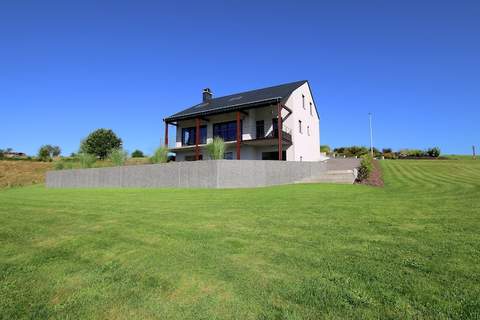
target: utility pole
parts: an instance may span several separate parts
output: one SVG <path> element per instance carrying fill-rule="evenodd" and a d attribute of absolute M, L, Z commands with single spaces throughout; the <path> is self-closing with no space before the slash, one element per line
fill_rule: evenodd
<path fill-rule="evenodd" d="M 369 117 L 370 133 L 370 150 L 372 158 L 373 158 L 374 155 L 373 150 L 373 140 L 372 123 L 372 114 L 370 113 L 368 113 Z"/>
<path fill-rule="evenodd" d="M 475 145 L 472 145 L 473 158 L 475 161 L 476 157 Z"/>

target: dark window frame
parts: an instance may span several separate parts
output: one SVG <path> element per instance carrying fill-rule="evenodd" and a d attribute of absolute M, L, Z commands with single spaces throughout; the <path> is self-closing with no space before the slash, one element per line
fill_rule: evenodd
<path fill-rule="evenodd" d="M 195 145 L 196 143 L 196 127 L 184 127 L 186 128 L 182 128 L 182 134 L 181 139 L 182 145 Z M 207 136 L 207 127 L 206 125 L 202 125 L 201 127 L 200 125 L 200 139 L 199 144 L 206 144 Z M 191 137 L 188 138 L 188 141 L 185 140 L 185 135 L 186 131 L 190 133 Z"/>
<path fill-rule="evenodd" d="M 257 139 L 264 138 L 265 136 L 265 121 L 263 120 L 257 120 L 256 123 L 256 137 Z"/>
<path fill-rule="evenodd" d="M 236 120 L 232 121 L 221 122 L 213 124 L 213 137 L 220 137 L 225 141 L 236 141 L 237 139 L 236 134 L 237 136 Z M 243 132 L 243 120 L 241 120 L 240 123 L 240 140 L 242 140 Z"/>

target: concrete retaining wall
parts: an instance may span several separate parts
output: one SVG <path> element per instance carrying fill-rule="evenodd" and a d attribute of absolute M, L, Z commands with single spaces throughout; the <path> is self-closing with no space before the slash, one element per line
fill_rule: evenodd
<path fill-rule="evenodd" d="M 321 177 L 325 172 L 327 167 L 324 162 L 303 162 L 248 160 L 211 160 L 207 161 L 185 162 L 174 162 L 166 164 L 158 164 L 86 169 L 64 170 L 46 172 L 46 186 L 50 188 L 116 188 L 120 187 L 143 188 L 160 188 L 164 187 L 181 188 L 239 188 L 256 187 L 294 183 L 306 178 Z"/>

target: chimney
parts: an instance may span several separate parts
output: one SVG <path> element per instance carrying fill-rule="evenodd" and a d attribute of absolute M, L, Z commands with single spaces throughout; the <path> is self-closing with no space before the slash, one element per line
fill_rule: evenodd
<path fill-rule="evenodd" d="M 203 98 L 203 102 L 207 102 L 207 101 L 211 100 L 213 95 L 210 89 L 211 88 L 207 88 L 203 89 L 203 94 L 202 92 Z"/>

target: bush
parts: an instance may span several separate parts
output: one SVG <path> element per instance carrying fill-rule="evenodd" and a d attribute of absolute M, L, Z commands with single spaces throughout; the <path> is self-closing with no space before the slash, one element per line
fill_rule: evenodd
<path fill-rule="evenodd" d="M 88 135 L 81 143 L 80 150 L 81 153 L 86 153 L 94 155 L 101 159 L 105 159 L 112 151 L 112 150 L 117 149 L 122 147 L 122 141 L 112 130 L 108 129 L 98 129 Z"/>
<path fill-rule="evenodd" d="M 79 152 L 77 156 L 79 163 L 80 167 L 83 168 L 92 168 L 96 161 L 96 159 L 94 155 L 83 152 Z"/>
<path fill-rule="evenodd" d="M 4 157 L 5 150 L 1 149 L 0 150 L 0 159 L 3 159 Z"/>
<path fill-rule="evenodd" d="M 370 151 L 367 147 L 361 146 L 352 146 L 348 147 L 343 147 L 335 148 L 334 151 L 336 153 L 347 156 L 348 157 L 352 157 L 356 156 L 358 157 L 369 153 Z"/>
<path fill-rule="evenodd" d="M 138 150 L 133 151 L 131 155 L 132 158 L 140 158 L 144 157 L 144 153 L 140 150 L 136 149 Z"/>
<path fill-rule="evenodd" d="M 325 152 L 323 153 L 329 154 L 331 151 L 331 149 L 329 145 L 321 145 L 320 148 L 320 152 Z"/>
<path fill-rule="evenodd" d="M 206 147 L 207 151 L 209 155 L 210 159 L 215 160 L 224 159 L 225 149 L 225 143 L 223 139 L 219 137 L 215 137 L 212 142 L 208 143 Z"/>
<path fill-rule="evenodd" d="M 358 173 L 357 180 L 362 181 L 368 178 L 370 175 L 373 169 L 373 158 L 369 155 L 363 155 L 362 158 L 360 166 L 358 170 Z"/>
<path fill-rule="evenodd" d="M 436 158 L 440 156 L 441 153 L 440 148 L 436 147 L 432 147 L 434 148 L 430 148 L 425 152 L 429 155 L 428 156 Z"/>
<path fill-rule="evenodd" d="M 158 148 L 157 148 L 153 155 L 150 158 L 150 162 L 153 163 L 167 163 L 168 161 L 168 149 L 166 146 L 162 146 Z"/>
<path fill-rule="evenodd" d="M 109 156 L 109 158 L 115 166 L 120 166 L 124 165 L 128 157 L 128 152 L 127 152 L 121 148 L 117 148 L 112 150 Z"/>
<path fill-rule="evenodd" d="M 387 152 L 383 153 L 384 158 L 387 159 L 397 159 L 398 157 L 396 153 L 392 152 Z"/>

